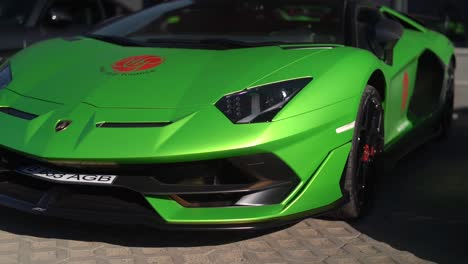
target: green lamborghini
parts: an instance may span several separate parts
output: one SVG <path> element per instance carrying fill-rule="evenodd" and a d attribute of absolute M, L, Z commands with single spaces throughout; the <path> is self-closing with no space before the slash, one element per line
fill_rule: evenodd
<path fill-rule="evenodd" d="M 448 39 L 406 16 L 388 8 L 357 0 L 176 0 L 168 1 L 137 13 L 109 21 L 83 36 L 46 41 L 27 48 L 0 65 L 0 160 L 3 171 L 0 175 L 0 204 L 33 214 L 71 219 L 122 224 L 144 224 L 167 228 L 242 229 L 271 227 L 330 212 L 342 219 L 356 219 L 364 215 L 371 199 L 372 183 L 380 174 L 386 158 L 399 150 L 405 152 L 429 139 L 446 135 L 450 127 L 453 112 L 455 59 L 453 45 Z"/>

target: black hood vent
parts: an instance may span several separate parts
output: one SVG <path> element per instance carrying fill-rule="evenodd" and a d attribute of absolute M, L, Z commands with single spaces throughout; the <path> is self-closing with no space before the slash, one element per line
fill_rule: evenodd
<path fill-rule="evenodd" d="M 9 107 L 0 107 L 0 112 L 12 116 L 22 119 L 27 120 L 32 120 L 38 117 L 38 115 L 33 114 L 22 111 Z"/>
<path fill-rule="evenodd" d="M 103 122 L 96 124 L 97 129 L 98 128 L 151 128 L 164 127 L 169 125 L 173 123 L 171 122 L 136 122 L 132 123 L 126 122 L 127 123 L 113 122 Z"/>

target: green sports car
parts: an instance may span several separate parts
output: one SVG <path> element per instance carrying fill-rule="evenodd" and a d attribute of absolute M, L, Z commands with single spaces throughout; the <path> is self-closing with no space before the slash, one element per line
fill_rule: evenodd
<path fill-rule="evenodd" d="M 388 8 L 354 0 L 177 0 L 166 2 L 134 14 L 105 23 L 86 35 L 45 41 L 25 49 L 0 65 L 0 161 L 4 170 L 0 175 L 0 204 L 34 214 L 81 220 L 125 224 L 142 224 L 172 228 L 233 229 L 270 227 L 329 212 L 342 219 L 356 219 L 364 214 L 371 198 L 372 183 L 381 172 L 386 157 L 396 156 L 397 150 L 407 151 L 431 138 L 446 135 L 450 127 L 453 111 L 455 58 L 453 45 L 447 38 Z"/>

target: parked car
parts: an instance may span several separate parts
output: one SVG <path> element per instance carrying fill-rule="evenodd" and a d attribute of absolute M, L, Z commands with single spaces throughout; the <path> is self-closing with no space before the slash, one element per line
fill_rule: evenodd
<path fill-rule="evenodd" d="M 72 36 L 92 29 L 97 23 L 118 15 L 124 15 L 134 11 L 128 6 L 121 2 L 114 0 L 81 0 L 77 1 L 67 0 L 1 0 L 0 5 L 0 57 L 6 57 L 38 41 L 51 38 Z"/>
<path fill-rule="evenodd" d="M 269 227 L 332 211 L 340 219 L 356 219 L 365 214 L 372 199 L 373 182 L 380 174 L 379 160 L 405 153 L 435 137 L 447 136 L 453 115 L 455 58 L 453 44 L 443 35 L 428 29 L 416 21 L 392 9 L 357 0 L 305 0 L 283 1 L 261 0 L 176 0 L 160 4 L 101 27 L 81 37 L 45 41 L 18 53 L 0 67 L 0 166 L 9 172 L 0 173 L 0 204 L 29 213 L 90 221 L 133 224 L 138 223 L 171 228 L 258 228 Z"/>

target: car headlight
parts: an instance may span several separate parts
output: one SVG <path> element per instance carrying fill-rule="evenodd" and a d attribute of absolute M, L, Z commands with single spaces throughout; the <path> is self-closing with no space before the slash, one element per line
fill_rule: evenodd
<path fill-rule="evenodd" d="M 312 81 L 312 77 L 306 77 L 269 84 L 247 89 L 247 90 L 225 96 L 216 103 L 216 107 L 226 115 L 233 123 L 238 124 L 256 123 L 267 122 L 271 122 L 278 112 L 299 92 Z"/>
<path fill-rule="evenodd" d="M 11 71 L 10 64 L 7 63 L 1 67 L 0 68 L 0 89 L 2 89 L 6 87 L 12 80 L 12 76 Z"/>

